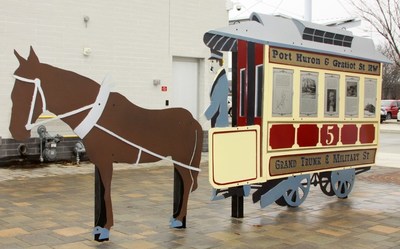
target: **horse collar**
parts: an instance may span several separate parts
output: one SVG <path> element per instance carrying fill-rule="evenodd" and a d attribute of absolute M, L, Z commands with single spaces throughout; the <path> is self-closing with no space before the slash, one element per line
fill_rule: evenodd
<path fill-rule="evenodd" d="M 87 135 L 95 125 L 102 114 L 108 99 L 112 85 L 110 84 L 108 75 L 103 81 L 96 99 L 92 107 L 87 115 L 81 122 L 74 130 L 75 133 L 82 139 Z"/>

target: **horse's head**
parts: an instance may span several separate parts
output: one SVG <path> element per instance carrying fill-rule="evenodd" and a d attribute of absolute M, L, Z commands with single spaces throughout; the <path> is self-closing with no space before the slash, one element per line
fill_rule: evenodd
<path fill-rule="evenodd" d="M 20 65 L 14 73 L 14 77 L 16 77 L 14 87 L 11 94 L 12 104 L 13 104 L 12 109 L 11 120 L 9 129 L 14 139 L 19 140 L 24 140 L 30 137 L 30 130 L 26 126 L 37 119 L 42 112 L 43 103 L 42 103 L 40 94 L 35 83 L 35 79 L 39 78 L 40 68 L 40 62 L 31 46 L 29 55 L 27 59 L 22 58 L 14 49 L 14 53 L 20 64 Z M 32 82 L 28 82 L 22 79 L 27 79 L 32 80 Z"/>

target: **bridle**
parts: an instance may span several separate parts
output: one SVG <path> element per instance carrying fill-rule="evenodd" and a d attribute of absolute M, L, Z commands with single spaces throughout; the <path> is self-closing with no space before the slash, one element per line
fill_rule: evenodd
<path fill-rule="evenodd" d="M 37 97 L 37 92 L 39 92 L 41 97 L 42 103 L 42 113 L 47 112 L 46 99 L 43 90 L 41 86 L 41 81 L 39 78 L 31 79 L 25 78 L 14 74 L 14 78 L 22 82 L 34 84 L 35 86 L 32 98 L 29 114 L 27 122 L 25 126 L 26 130 L 30 130 L 35 127 L 55 120 L 65 118 L 90 109 L 92 110 L 89 113 L 85 118 L 74 130 L 74 131 L 79 137 L 84 138 L 88 132 L 92 129 L 101 115 L 107 101 L 111 88 L 111 84 L 108 84 L 108 76 L 104 79 L 95 102 L 91 104 L 74 110 L 63 114 L 59 114 L 52 118 L 38 122 L 32 124 L 32 118 L 35 105 Z"/>
<path fill-rule="evenodd" d="M 38 122 L 32 124 L 32 118 L 37 96 L 37 92 L 39 92 L 42 100 L 42 113 L 47 111 L 45 95 L 41 86 L 41 81 L 39 78 L 31 79 L 25 78 L 17 75 L 13 75 L 15 79 L 25 83 L 30 83 L 36 85 L 33 94 L 28 119 L 25 127 L 28 131 L 37 126 L 53 121 L 53 120 L 65 118 L 90 109 L 88 114 L 74 130 L 75 133 L 82 139 L 90 132 L 93 127 L 95 127 L 101 130 L 127 144 L 138 149 L 139 151 L 136 163 L 138 165 L 142 151 L 151 155 L 171 162 L 177 165 L 190 170 L 200 172 L 200 168 L 196 168 L 182 163 L 156 153 L 125 139 L 117 134 L 102 126 L 97 123 L 106 105 L 112 86 L 109 82 L 110 77 L 106 76 L 101 84 L 99 92 L 94 103 L 63 114 L 60 114 L 53 118 Z M 196 132 L 196 140 L 198 134 Z M 192 162 L 194 154 L 192 156 Z"/>
<path fill-rule="evenodd" d="M 38 78 L 32 79 L 28 79 L 17 75 L 13 75 L 15 79 L 16 79 L 22 82 L 35 84 L 34 85 L 34 90 L 31 103 L 30 110 L 27 123 L 26 123 L 25 127 L 27 130 L 31 130 L 35 125 L 32 124 L 32 118 L 35 104 L 36 102 L 37 94 L 38 90 L 40 94 L 41 95 L 42 105 L 42 113 L 43 113 L 47 110 L 46 105 L 46 101 L 44 95 L 43 90 L 41 87 L 41 80 Z"/>

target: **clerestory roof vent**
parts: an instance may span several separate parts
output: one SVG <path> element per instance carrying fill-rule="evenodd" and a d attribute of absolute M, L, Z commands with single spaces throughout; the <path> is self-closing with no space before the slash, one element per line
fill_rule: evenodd
<path fill-rule="evenodd" d="M 334 33 L 312 28 L 306 27 L 303 32 L 302 39 L 322 43 L 336 45 L 336 46 L 351 47 L 353 39 L 353 38 L 354 37 L 341 34 Z"/>

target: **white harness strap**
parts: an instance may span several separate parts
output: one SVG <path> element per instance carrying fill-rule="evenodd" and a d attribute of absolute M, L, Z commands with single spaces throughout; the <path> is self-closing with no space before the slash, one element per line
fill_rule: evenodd
<path fill-rule="evenodd" d="M 110 93 L 111 87 L 111 86 L 108 75 L 103 81 L 96 99 L 91 110 L 90 110 L 88 114 L 82 121 L 74 130 L 75 133 L 82 139 L 86 136 L 95 125 L 102 114 L 107 102 Z"/>
<path fill-rule="evenodd" d="M 139 149 L 139 151 L 138 158 L 139 158 L 142 152 L 140 151 L 144 151 L 144 152 L 160 159 L 163 159 L 171 162 L 184 168 L 191 170 L 200 172 L 201 170 L 198 168 L 184 164 L 182 163 L 169 158 L 156 153 L 149 150 L 136 144 L 131 142 L 115 133 L 102 126 L 95 124 L 95 127 L 99 128 L 99 129 L 129 145 L 138 149 Z"/>

